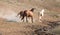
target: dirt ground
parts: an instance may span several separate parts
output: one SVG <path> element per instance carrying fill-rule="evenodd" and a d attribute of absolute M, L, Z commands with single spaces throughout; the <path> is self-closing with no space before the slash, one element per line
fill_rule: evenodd
<path fill-rule="evenodd" d="M 3 19 L 2 18 L 0 19 L 0 35 L 36 35 L 34 33 L 34 31 L 40 29 L 41 27 L 49 27 L 48 23 L 49 24 L 47 20 L 49 20 L 51 22 L 52 21 L 53 23 L 54 19 L 52 18 L 51 19 L 47 19 L 48 17 L 43 20 L 42 20 L 42 22 L 34 22 L 34 23 L 30 23 L 28 22 L 27 24 L 26 22 L 10 22 L 5 20 L 5 19 Z M 58 21 L 56 20 L 56 21 Z M 53 28 L 51 27 L 51 28 Z M 47 19 L 47 20 L 46 19 Z"/>
<path fill-rule="evenodd" d="M 60 27 L 59 25 L 60 25 L 60 12 L 59 11 L 60 11 L 60 8 L 58 9 L 58 7 L 57 8 L 54 8 L 54 5 L 52 4 L 53 6 L 50 7 L 49 5 L 46 6 L 44 7 L 43 4 L 40 5 L 39 4 L 37 6 L 36 5 L 34 6 L 34 3 L 33 4 L 31 4 L 33 1 L 31 1 L 31 3 L 28 2 L 28 0 L 26 1 L 26 4 L 24 0 L 24 3 L 23 3 L 23 0 L 20 0 L 21 1 L 21 3 L 18 2 L 15 2 L 16 0 L 13 2 L 13 0 L 12 0 L 9 2 L 8 0 L 0 0 L 0 35 L 46 35 L 45 33 L 49 32 L 49 33 L 52 33 L 52 34 L 50 34 L 50 35 L 54 34 L 54 35 L 57 34 L 56 31 L 54 29 L 58 29 L 56 27 L 58 27 L 58 26 Z M 29 22 L 27 23 L 27 22 L 16 22 L 16 21 L 8 21 L 5 19 L 7 17 L 10 19 L 13 18 L 13 20 L 16 19 L 13 16 L 15 16 L 17 13 L 20 12 L 21 10 L 25 10 L 25 9 L 31 9 L 32 7 L 35 7 L 36 9 L 34 13 L 34 23 Z M 40 12 L 42 10 L 43 7 L 45 10 L 44 16 L 42 17 L 42 22 L 40 22 L 38 21 L 39 19 L 38 19 L 38 12 Z M 44 1 L 43 2 L 41 1 L 41 3 L 45 3 L 44 5 L 46 5 L 46 3 Z M 38 2 L 35 2 L 35 4 L 37 4 Z M 5 18 L 2 18 L 2 17 L 5 17 Z M 50 3 L 51 1 L 49 3 L 51 5 Z M 29 5 L 27 6 L 27 4 Z M 39 5 L 39 7 L 37 7 Z M 41 8 L 40 6 L 42 6 Z M 57 10 L 58 10 L 58 13 Z M 12 16 L 12 17 L 9 16 Z M 43 32 L 41 33 L 41 32 Z M 36 0 L 35 0 L 36 1 Z M 48 2 L 47 2 L 48 3 Z M 54 3 L 55 4 L 55 3 Z M 46 8 L 46 9 L 45 8 Z M 50 8 L 51 8 L 51 9 Z M 53 9 L 52 8 L 53 8 Z M 12 15 L 13 15 L 13 16 Z M 18 19 L 17 19 L 18 20 Z M 53 31 L 52 30 L 53 30 Z M 59 30 L 60 31 L 60 30 Z M 58 32 L 59 33 L 59 32 Z M 48 34 L 49 35 L 49 34 Z M 60 35 L 60 34 L 59 35 Z"/>

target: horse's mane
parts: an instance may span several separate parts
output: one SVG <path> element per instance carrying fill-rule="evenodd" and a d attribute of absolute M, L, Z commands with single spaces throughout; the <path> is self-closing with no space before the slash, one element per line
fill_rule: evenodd
<path fill-rule="evenodd" d="M 34 12 L 35 7 L 34 9 L 33 7 L 30 11 Z"/>

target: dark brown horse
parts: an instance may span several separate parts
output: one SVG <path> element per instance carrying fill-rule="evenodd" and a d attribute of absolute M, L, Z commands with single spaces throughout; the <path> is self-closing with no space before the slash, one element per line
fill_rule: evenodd
<path fill-rule="evenodd" d="M 19 15 L 23 18 L 20 19 L 24 21 L 25 16 L 26 18 L 26 22 L 28 22 L 27 18 L 30 17 L 33 24 L 33 13 L 35 8 L 30 9 L 32 10 L 27 10 L 21 11 L 17 14 Z"/>

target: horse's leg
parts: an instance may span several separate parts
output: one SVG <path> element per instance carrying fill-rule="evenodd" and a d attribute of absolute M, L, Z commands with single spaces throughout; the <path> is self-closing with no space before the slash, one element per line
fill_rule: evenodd
<path fill-rule="evenodd" d="M 42 22 L 42 19 L 41 21 L 42 17 L 43 16 L 39 16 L 39 22 Z"/>
<path fill-rule="evenodd" d="M 26 22 L 28 22 L 27 17 L 26 15 Z"/>
<path fill-rule="evenodd" d="M 33 24 L 33 17 L 31 17 L 31 20 Z"/>
<path fill-rule="evenodd" d="M 23 21 L 24 23 L 24 18 Z"/>
<path fill-rule="evenodd" d="M 22 16 L 21 21 L 22 19 L 24 23 L 24 20 L 25 16 Z"/>

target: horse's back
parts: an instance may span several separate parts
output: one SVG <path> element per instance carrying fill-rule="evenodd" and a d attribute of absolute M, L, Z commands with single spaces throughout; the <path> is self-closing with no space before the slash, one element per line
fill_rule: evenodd
<path fill-rule="evenodd" d="M 28 15 L 33 17 L 33 13 L 34 12 L 28 11 L 27 15 L 28 13 Z"/>

